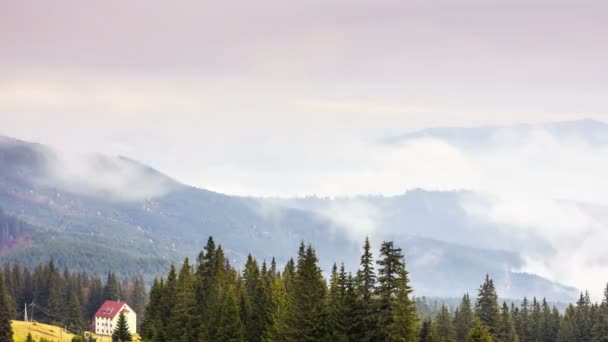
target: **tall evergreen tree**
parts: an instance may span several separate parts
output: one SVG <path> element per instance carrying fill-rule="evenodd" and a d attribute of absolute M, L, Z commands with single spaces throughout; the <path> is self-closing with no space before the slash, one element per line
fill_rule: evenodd
<path fill-rule="evenodd" d="M 272 309 L 270 317 L 270 323 L 263 333 L 262 341 L 266 342 L 283 341 L 287 340 L 288 333 L 287 320 L 287 311 L 289 307 L 288 296 L 282 279 L 278 276 L 272 279 L 271 290 Z"/>
<path fill-rule="evenodd" d="M 591 329 L 592 331 L 591 306 L 591 301 L 588 293 L 581 293 L 578 301 L 577 301 L 575 317 L 575 334 L 577 342 L 591 342 L 592 338 Z"/>
<path fill-rule="evenodd" d="M 452 319 L 451 315 L 446 305 L 442 305 L 441 309 L 436 318 L 437 328 L 438 333 L 442 341 L 443 342 L 456 342 L 456 331 Z"/>
<path fill-rule="evenodd" d="M 240 317 L 239 306 L 235 290 L 232 286 L 229 286 L 223 298 L 219 308 L 219 317 L 217 331 L 213 341 L 232 342 L 245 342 L 244 329 Z"/>
<path fill-rule="evenodd" d="M 123 312 L 120 312 L 116 327 L 112 335 L 112 342 L 131 342 L 132 338 L 126 318 Z"/>
<path fill-rule="evenodd" d="M 416 337 L 417 318 L 414 303 L 409 297 L 412 291 L 409 285 L 408 273 L 405 268 L 405 262 L 400 248 L 395 248 L 392 241 L 387 241 L 382 244 L 380 252 L 380 259 L 376 262 L 379 266 L 377 283 L 378 283 L 375 293 L 378 299 L 374 320 L 376 324 L 373 331 L 373 339 L 377 341 L 414 341 Z"/>
<path fill-rule="evenodd" d="M 473 328 L 470 330 L 467 341 L 470 342 L 493 342 L 494 340 L 490 331 L 487 326 L 482 323 L 478 317 L 476 317 Z"/>
<path fill-rule="evenodd" d="M 1 271 L 0 273 L 0 342 L 13 342 L 13 332 L 10 321 L 11 319 L 11 315 L 12 299 L 9 294 L 6 288 L 4 278 Z"/>
<path fill-rule="evenodd" d="M 358 341 L 371 341 L 373 329 L 375 325 L 373 313 L 375 309 L 375 304 L 372 297 L 376 286 L 376 276 L 374 268 L 374 261 L 369 238 L 366 237 L 363 249 L 363 253 L 360 259 L 360 266 L 356 278 L 357 284 L 356 288 L 358 296 L 358 301 L 356 304 L 356 319 L 360 324 L 353 333 L 353 337 Z"/>
<path fill-rule="evenodd" d="M 481 323 L 487 327 L 492 337 L 496 337 L 498 334 L 500 318 L 500 311 L 498 305 L 498 297 L 492 280 L 487 274 L 484 283 L 481 285 L 476 302 L 476 308 L 475 313 Z"/>
<path fill-rule="evenodd" d="M 288 318 L 289 332 L 288 341 L 312 342 L 321 340 L 324 336 L 322 316 L 326 292 L 327 291 L 326 284 L 322 276 L 315 251 L 311 246 L 305 247 L 302 242 L 299 251 L 296 271 L 294 279 L 293 289 L 290 293 L 291 299 L 291 306 L 288 312 Z"/>
<path fill-rule="evenodd" d="M 461 302 L 455 315 L 454 322 L 456 333 L 456 338 L 457 342 L 467 342 L 469 330 L 473 327 L 474 321 L 474 316 L 469 295 L 465 294 Z"/>
<path fill-rule="evenodd" d="M 599 308 L 598 317 L 592 328 L 592 342 L 608 342 L 608 283 L 604 292 L 604 297 L 602 302 Z"/>
<path fill-rule="evenodd" d="M 519 338 L 516 331 L 512 316 L 509 309 L 508 305 L 504 301 L 503 303 L 501 313 L 500 323 L 499 328 L 497 341 L 506 342 L 519 342 Z"/>
<path fill-rule="evenodd" d="M 422 322 L 422 325 L 419 334 L 419 342 L 441 342 L 441 339 L 437 330 L 436 324 L 430 319 L 427 319 Z"/>
<path fill-rule="evenodd" d="M 195 317 L 197 313 L 196 308 L 195 296 L 190 264 L 188 258 L 186 258 L 180 270 L 175 287 L 175 302 L 172 308 L 171 315 L 171 319 L 168 324 L 168 335 L 172 340 L 186 342 L 198 340 L 198 332 L 196 328 L 198 328 L 195 324 Z"/>
<path fill-rule="evenodd" d="M 138 317 L 138 325 L 141 326 L 141 322 L 143 322 L 145 318 L 145 312 L 147 296 L 145 284 L 142 275 L 133 278 L 133 288 L 131 298 L 131 303 L 133 310 L 137 313 Z"/>

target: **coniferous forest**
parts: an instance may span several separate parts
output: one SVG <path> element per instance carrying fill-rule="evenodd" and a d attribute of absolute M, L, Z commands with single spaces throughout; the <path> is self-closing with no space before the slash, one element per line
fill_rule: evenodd
<path fill-rule="evenodd" d="M 475 297 L 465 293 L 458 307 L 448 308 L 445 304 L 423 315 L 418 311 L 424 301 L 413 296 L 403 251 L 390 241 L 381 243 L 378 255 L 374 255 L 369 239 L 365 241 L 358 270 L 354 273 L 347 271 L 343 265 L 334 265 L 328 279 L 324 278 L 314 248 L 301 243 L 296 259 L 291 259 L 280 269 L 275 260 L 259 262 L 250 255 L 240 273 L 225 258 L 222 247 L 211 238 L 194 263 L 187 258 L 179 268 L 172 267 L 166 277 L 156 279 L 151 287 L 148 299 L 142 278 L 122 282 L 109 272 L 106 280 L 83 273 L 60 272 L 52 261 L 31 271 L 18 265 L 5 265 L 0 273 L 0 342 L 12 341 L 9 319 L 21 318 L 23 303 L 34 303 L 35 320 L 69 327 L 74 333 L 85 330 L 90 319 L 105 299 L 124 299 L 144 318 L 139 330 L 143 341 L 225 342 L 355 341 L 376 342 L 474 342 L 479 341 L 512 342 L 608 342 L 608 285 L 601 303 L 593 303 L 587 293 L 581 294 L 579 300 L 562 312 L 544 300 L 524 298 L 518 306 L 511 302 L 500 302 L 491 278 L 487 275 Z"/>
<path fill-rule="evenodd" d="M 571 304 L 563 314 L 543 300 L 524 298 L 520 305 L 499 301 L 492 279 L 487 275 L 474 299 L 465 293 L 459 306 L 453 310 L 444 305 L 431 318 L 423 319 L 419 317 L 408 277 L 403 251 L 391 242 L 382 242 L 377 257 L 373 254 L 369 239 L 365 241 L 359 268 L 355 273 L 348 272 L 343 265 L 334 265 L 328 280 L 324 279 L 315 251 L 311 246 L 301 245 L 296 259 L 291 259 L 280 269 L 274 260 L 260 262 L 249 256 L 242 272 L 237 272 L 226 259 L 223 250 L 210 238 L 206 246 L 193 264 L 187 258 L 178 269 L 172 267 L 166 278 L 156 279 L 151 289 L 142 335 L 145 341 L 237 341 L 258 342 L 285 341 L 446 342 L 475 342 L 479 341 L 510 342 L 608 342 L 608 286 L 602 303 L 592 303 L 588 294 L 582 294 L 576 304 Z"/>

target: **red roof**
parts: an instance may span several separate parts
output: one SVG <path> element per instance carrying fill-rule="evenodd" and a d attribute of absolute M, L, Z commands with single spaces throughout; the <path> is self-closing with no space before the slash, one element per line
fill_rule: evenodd
<path fill-rule="evenodd" d="M 101 317 L 106 318 L 113 319 L 126 304 L 125 302 L 109 301 L 110 300 L 103 302 L 103 304 L 96 313 L 94 317 Z M 126 309 L 122 311 L 125 313 Z"/>

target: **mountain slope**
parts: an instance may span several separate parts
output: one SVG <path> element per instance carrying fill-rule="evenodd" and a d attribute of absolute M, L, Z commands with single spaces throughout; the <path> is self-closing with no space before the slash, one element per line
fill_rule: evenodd
<path fill-rule="evenodd" d="M 275 255 L 280 265 L 295 254 L 300 241 L 311 242 L 316 248 L 325 270 L 329 269 L 331 261 L 344 261 L 350 269 L 356 270 L 362 236 L 353 236 L 345 233 L 351 229 L 348 224 L 310 206 L 273 200 L 229 196 L 183 185 L 154 170 L 122 157 L 88 156 L 79 159 L 67 158 L 44 146 L 2 137 L 0 141 L 0 161 L 4 167 L 0 173 L 0 204 L 10 220 L 22 222 L 25 230 L 12 234 L 5 247 L 0 249 L 3 260 L 14 260 L 34 264 L 52 257 L 61 265 L 102 273 L 110 269 L 124 276 L 143 272 L 149 277 L 165 272 L 168 265 L 186 256 L 195 257 L 210 235 L 223 245 L 231 262 L 241 265 L 248 252 L 265 260 Z M 377 238 L 392 238 L 404 249 L 414 285 L 419 295 L 453 296 L 475 289 L 486 272 L 492 274 L 503 296 L 517 297 L 543 294 L 553 300 L 571 300 L 575 290 L 536 276 L 514 272 L 523 264 L 516 252 L 476 248 L 451 239 L 442 240 L 441 232 L 451 228 L 454 216 L 449 193 L 428 193 L 425 206 L 437 204 L 436 211 L 419 211 L 420 199 L 412 198 L 402 202 L 391 200 L 386 206 L 393 206 L 400 217 L 391 224 L 398 225 L 407 219 L 411 228 L 393 229 L 388 221 L 379 224 Z M 421 234 L 432 222 L 435 229 L 431 234 Z M 384 229 L 391 234 L 380 234 Z"/>

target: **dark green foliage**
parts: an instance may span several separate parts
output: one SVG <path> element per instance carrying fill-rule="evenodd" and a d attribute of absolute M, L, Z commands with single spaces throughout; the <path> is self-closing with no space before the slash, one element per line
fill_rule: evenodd
<path fill-rule="evenodd" d="M 12 313 L 11 310 L 12 305 L 12 300 L 6 288 L 4 278 L 1 271 L 0 274 L 0 342 L 13 342 L 13 333 L 12 328 L 10 322 Z"/>
<path fill-rule="evenodd" d="M 608 342 L 608 283 L 604 292 L 604 297 L 602 302 L 599 307 L 596 320 L 594 323 L 592 330 L 592 342 Z"/>
<path fill-rule="evenodd" d="M 474 327 L 470 330 L 467 341 L 470 342 L 493 342 L 494 340 L 490 331 L 487 326 L 482 324 L 479 318 L 476 318 L 474 322 Z"/>
<path fill-rule="evenodd" d="M 457 312 L 455 314 L 454 322 L 457 342 L 467 342 L 469 330 L 473 327 L 474 321 L 474 316 L 469 295 L 465 294 L 463 297 L 462 301 L 458 308 Z"/>
<path fill-rule="evenodd" d="M 129 328 L 125 315 L 121 312 L 118 319 L 116 327 L 112 335 L 112 342 L 128 342 L 132 341 L 132 337 Z"/>
<path fill-rule="evenodd" d="M 498 297 L 492 280 L 487 274 L 484 282 L 479 289 L 476 305 L 475 313 L 481 324 L 485 326 L 493 337 L 498 336 L 500 316 L 500 311 L 498 305 Z"/>
<path fill-rule="evenodd" d="M 456 332 L 452 318 L 448 308 L 443 304 L 441 310 L 436 318 L 437 328 L 438 335 L 440 336 L 442 342 L 456 342 Z"/>
<path fill-rule="evenodd" d="M 508 306 L 505 301 L 503 303 L 501 313 L 500 322 L 497 341 L 506 342 L 518 342 L 519 338 L 517 334 L 512 316 Z"/>
<path fill-rule="evenodd" d="M 30 332 L 27 336 L 25 342 L 34 342 L 34 340 Z M 73 342 L 75 341 L 73 340 L 72 340 Z M 77 340 L 76 342 L 78 342 Z"/>
<path fill-rule="evenodd" d="M 437 330 L 436 324 L 431 320 L 429 319 L 423 322 L 420 330 L 419 337 L 419 341 L 422 342 L 441 342 L 441 339 Z"/>
<path fill-rule="evenodd" d="M 181 341 L 185 342 L 192 341 L 196 341 L 198 337 L 198 327 L 195 325 L 197 312 L 193 282 L 189 260 L 186 258 L 180 270 L 175 287 L 175 302 L 171 310 L 172 318 L 169 322 L 167 327 L 168 331 L 167 336 L 171 336 L 176 341 Z"/>
<path fill-rule="evenodd" d="M 241 342 L 245 341 L 243 326 L 240 317 L 239 306 L 234 288 L 230 286 L 223 298 L 219 311 L 219 326 L 214 341 L 235 342 Z"/>
<path fill-rule="evenodd" d="M 288 341 L 294 341 L 311 342 L 321 340 L 325 335 L 323 318 L 325 299 L 327 290 L 325 281 L 322 276 L 315 250 L 310 246 L 306 246 L 302 243 L 299 250 L 295 276 L 293 283 L 293 289 L 289 291 L 290 299 L 290 306 L 287 317 L 289 328 Z"/>
<path fill-rule="evenodd" d="M 388 241 L 382 243 L 380 251 L 380 259 L 376 262 L 379 266 L 378 272 L 377 285 L 375 289 L 375 295 L 377 298 L 373 320 L 375 325 L 372 331 L 373 340 L 386 341 L 413 341 L 416 335 L 417 317 L 415 310 L 415 303 L 409 298 L 412 291 L 409 285 L 408 273 L 405 268 L 405 262 L 400 248 L 394 247 L 393 242 Z"/>

